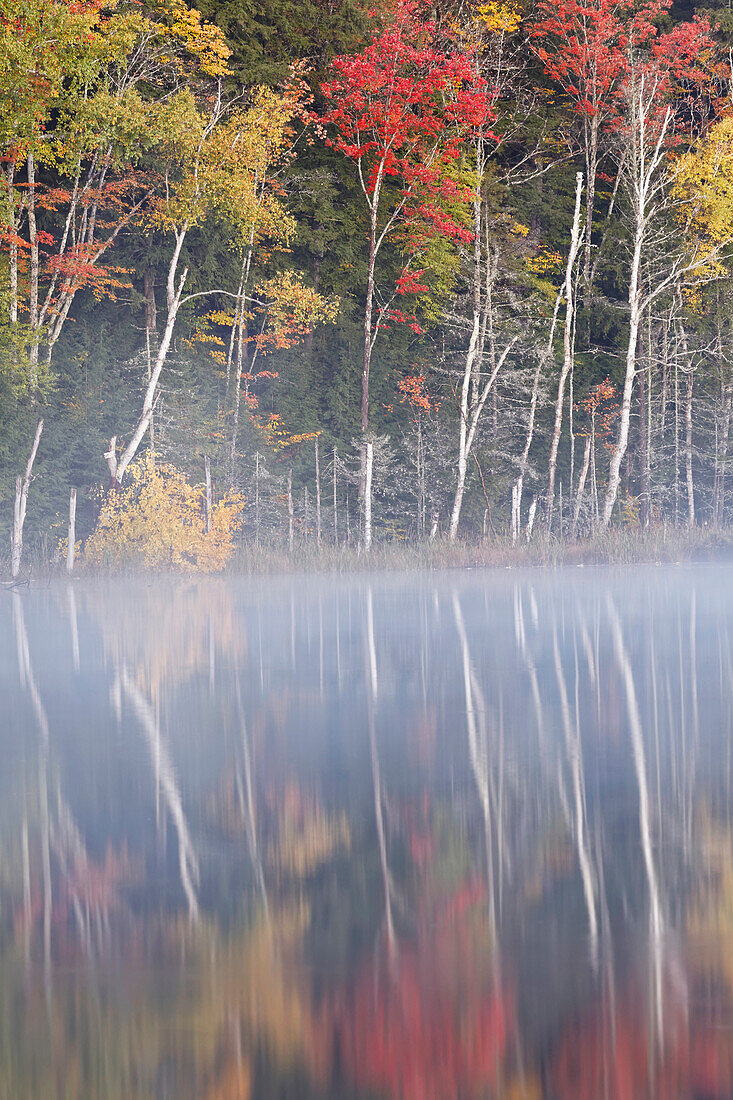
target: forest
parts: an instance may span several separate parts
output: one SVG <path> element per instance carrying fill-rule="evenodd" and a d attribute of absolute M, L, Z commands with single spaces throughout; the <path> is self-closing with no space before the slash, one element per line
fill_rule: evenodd
<path fill-rule="evenodd" d="M 731 522 L 730 433 L 733 398 L 733 20 L 729 9 L 660 0 L 440 0 L 381 0 L 375 8 L 356 0 L 201 1 L 200 11 L 180 0 L 3 0 L 0 15 L 0 117 L 3 177 L 0 222 L 0 539 L 13 578 L 44 564 L 220 570 L 244 547 L 291 552 L 305 545 L 370 550 L 372 544 L 593 539 L 611 528 L 725 531 Z"/>

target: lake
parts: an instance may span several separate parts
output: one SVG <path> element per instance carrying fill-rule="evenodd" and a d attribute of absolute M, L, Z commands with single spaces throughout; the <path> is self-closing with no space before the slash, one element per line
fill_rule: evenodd
<path fill-rule="evenodd" d="M 58 582 L 0 593 L 0 1097 L 10 1100 L 358 1098 L 556 1100 L 708 1100 L 733 1096 L 733 639 L 733 566 L 681 566 L 548 572 L 482 571 L 323 578 L 163 579 Z"/>

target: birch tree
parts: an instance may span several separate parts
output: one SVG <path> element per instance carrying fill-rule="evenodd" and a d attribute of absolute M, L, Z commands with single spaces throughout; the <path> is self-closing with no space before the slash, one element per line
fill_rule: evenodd
<path fill-rule="evenodd" d="M 460 140 L 474 123 L 490 113 L 490 98 L 473 66 L 469 50 L 460 42 L 441 39 L 438 28 L 414 0 L 401 0 L 385 28 L 374 28 L 370 43 L 359 55 L 336 57 L 330 67 L 329 80 L 321 87 L 328 106 L 322 119 L 334 135 L 330 142 L 354 163 L 367 214 L 367 254 L 361 380 L 360 428 L 361 432 L 360 487 L 364 517 L 371 517 L 371 501 L 368 497 L 369 468 L 370 384 L 372 355 L 379 333 L 390 323 L 405 321 L 419 332 L 417 320 L 396 307 L 400 296 L 427 292 L 413 245 L 395 282 L 378 279 L 377 262 L 386 244 L 398 238 L 418 240 L 435 231 L 448 239 L 469 241 L 471 233 L 450 210 L 464 195 L 447 171 L 460 155 Z M 363 544 L 368 552 L 371 542 L 371 522 L 365 522 Z"/>
<path fill-rule="evenodd" d="M 680 25 L 658 39 L 650 59 L 632 52 L 629 76 L 625 86 L 626 102 L 625 121 L 619 132 L 624 152 L 620 166 L 631 212 L 631 250 L 628 298 L 628 336 L 623 387 L 617 439 L 611 456 L 608 480 L 601 519 L 604 529 L 610 524 L 620 485 L 621 466 L 628 444 L 634 383 L 637 371 L 637 353 L 641 322 L 645 311 L 660 294 L 677 284 L 680 278 L 704 265 L 705 257 L 696 253 L 691 257 L 682 250 L 674 252 L 663 273 L 645 287 L 643 265 L 662 217 L 669 209 L 669 191 L 674 181 L 675 169 L 667 155 L 674 136 L 674 119 L 672 97 L 675 79 L 694 74 L 699 61 L 712 47 L 707 25 L 701 21 Z"/>

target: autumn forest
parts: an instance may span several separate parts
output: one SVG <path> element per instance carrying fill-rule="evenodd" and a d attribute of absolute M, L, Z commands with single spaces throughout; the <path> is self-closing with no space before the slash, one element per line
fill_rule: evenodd
<path fill-rule="evenodd" d="M 13 577 L 44 564 L 222 569 L 243 546 L 290 551 L 304 545 L 369 549 L 372 544 L 590 539 L 611 529 L 724 530 L 731 522 L 730 433 L 733 398 L 733 101 L 730 11 L 659 0 L 489 0 L 479 3 L 383 0 L 374 9 L 358 0 L 267 0 L 256 8 L 236 0 L 202 0 L 199 10 L 180 0 L 3 0 L 0 21 L 0 117 L 3 177 L 0 222 L 0 530 Z"/>

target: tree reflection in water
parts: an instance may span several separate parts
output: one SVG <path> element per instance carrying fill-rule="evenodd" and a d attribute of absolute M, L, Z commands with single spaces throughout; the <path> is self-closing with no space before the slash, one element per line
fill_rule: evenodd
<path fill-rule="evenodd" d="M 0 1097 L 114 1098 L 354 1097 L 539 1100 L 698 1100 L 733 1096 L 733 831 L 731 824 L 733 665 L 729 633 L 733 594 L 724 568 L 514 576 L 472 574 L 321 581 L 168 581 L 65 585 L 7 595 L 0 609 L 3 768 L 0 786 Z"/>

